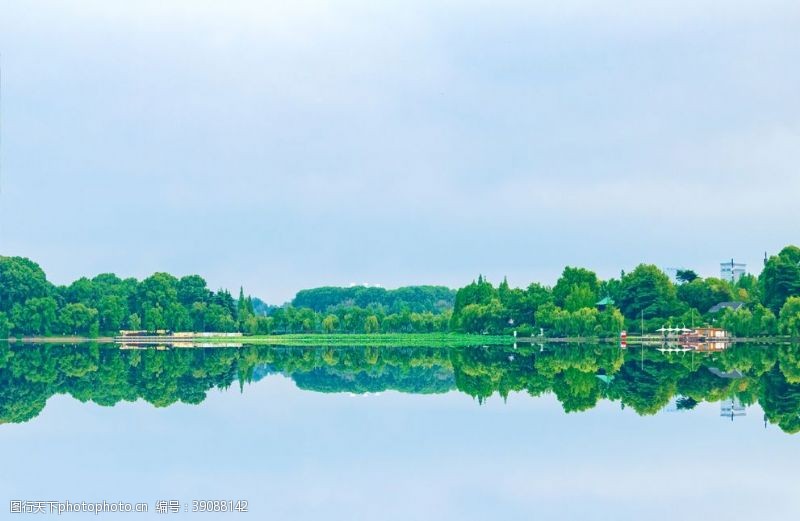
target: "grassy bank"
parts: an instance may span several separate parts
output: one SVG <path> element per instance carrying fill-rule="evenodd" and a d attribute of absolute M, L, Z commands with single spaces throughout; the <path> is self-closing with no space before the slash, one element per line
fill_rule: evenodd
<path fill-rule="evenodd" d="M 278 346 L 361 346 L 388 347 L 460 347 L 492 345 L 510 345 L 516 342 L 523 343 L 608 344 L 619 344 L 619 337 L 604 338 L 600 337 L 570 337 L 562 338 L 540 337 L 523 337 L 515 338 L 511 336 L 450 333 L 408 333 L 406 334 L 292 334 L 236 337 L 208 337 L 191 340 L 165 337 L 161 340 L 154 340 L 148 343 L 192 342 L 206 344 L 232 344 Z M 112 337 L 50 336 L 46 337 L 24 337 L 7 339 L 12 343 L 37 344 L 77 344 L 84 343 L 113 344 L 118 342 Z M 800 339 L 786 336 L 774 336 L 770 337 L 740 338 L 730 338 L 725 341 L 731 343 L 799 343 Z M 642 339 L 636 336 L 628 336 L 627 343 L 633 345 L 641 343 Z M 645 343 L 654 344 L 656 340 L 648 338 Z"/>
<path fill-rule="evenodd" d="M 514 343 L 513 337 L 505 336 L 431 333 L 427 334 L 410 333 L 408 334 L 295 334 L 260 336 L 249 336 L 238 338 L 223 337 L 206 339 L 202 341 L 217 342 L 241 342 L 245 344 L 266 345 L 304 346 L 340 346 L 421 347 L 450 347 L 484 345 L 501 345 Z"/>

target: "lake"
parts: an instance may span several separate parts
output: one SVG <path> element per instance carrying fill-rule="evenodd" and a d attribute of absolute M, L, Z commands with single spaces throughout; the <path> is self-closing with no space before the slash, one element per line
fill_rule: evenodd
<path fill-rule="evenodd" d="M 800 514 L 800 436 L 800 345 L 735 345 L 720 351 L 665 352 L 652 348 L 587 345 L 533 345 L 451 348 L 297 347 L 250 346 L 208 349 L 121 349 L 112 345 L 4 345 L 0 346 L 0 509 L 5 519 L 13 501 L 95 501 L 148 503 L 149 513 L 102 514 L 67 513 L 65 519 L 169 519 L 380 520 L 741 519 L 787 519 Z M 192 513 L 193 501 L 247 501 L 247 512 Z M 154 510 L 158 501 L 177 501 L 180 513 L 160 514 Z M 40 515 L 10 514 L 11 519 L 36 518 Z"/>

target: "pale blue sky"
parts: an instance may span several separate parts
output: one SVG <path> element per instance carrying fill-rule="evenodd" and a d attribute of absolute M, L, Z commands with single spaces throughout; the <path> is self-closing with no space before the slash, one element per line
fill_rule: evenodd
<path fill-rule="evenodd" d="M 105 271 L 140 277 L 157 270 L 204 275 L 212 287 L 244 288 L 271 302 L 282 302 L 304 287 L 365 282 L 394 286 L 420 282 L 460 286 L 481 272 L 522 286 L 533 280 L 554 281 L 564 264 L 588 266 L 605 278 L 645 260 L 663 266 L 684 265 L 715 276 L 720 261 L 734 256 L 756 268 L 764 252 L 799 242 L 800 160 L 800 5 L 796 1 L 552 2 L 258 2 L 197 0 L 120 2 L 81 0 L 70 2 L 5 0 L 0 7 L 0 47 L 3 69 L 3 139 L 0 253 L 32 256 L 59 283 Z"/>
<path fill-rule="evenodd" d="M 605 400 L 589 411 L 567 415 L 552 394 L 534 398 L 524 393 L 511 393 L 506 404 L 496 395 L 482 406 L 465 394 L 411 395 L 391 391 L 366 397 L 299 391 L 287 378 L 273 375 L 240 391 L 236 385 L 226 391 L 211 390 L 202 405 L 176 404 L 160 409 L 142 401 L 109 407 L 80 402 L 69 396 L 53 396 L 40 416 L 26 423 L 0 425 L 0 507 L 8 508 L 10 499 L 149 502 L 150 515 L 105 515 L 100 519 L 168 519 L 151 511 L 159 499 L 175 499 L 191 504 L 192 499 L 247 499 L 250 514 L 181 514 L 180 519 L 381 520 L 543 520 L 606 519 L 625 520 L 792 519 L 800 507 L 797 491 L 798 440 L 771 425 L 765 430 L 760 407 L 754 406 L 734 421 L 720 417 L 720 403 L 702 403 L 692 411 L 643 417 Z M 64 519 L 98 519 L 89 515 L 73 515 Z"/>

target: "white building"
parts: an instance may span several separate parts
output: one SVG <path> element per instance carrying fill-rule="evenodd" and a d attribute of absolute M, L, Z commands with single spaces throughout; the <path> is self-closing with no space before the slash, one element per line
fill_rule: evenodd
<path fill-rule="evenodd" d="M 746 263 L 735 263 L 733 259 L 728 262 L 724 262 L 720 263 L 720 279 L 732 282 L 737 282 L 746 272 Z"/>
<path fill-rule="evenodd" d="M 720 416 L 724 418 L 729 418 L 732 420 L 736 417 L 746 416 L 746 408 L 737 397 L 733 397 L 720 401 Z"/>

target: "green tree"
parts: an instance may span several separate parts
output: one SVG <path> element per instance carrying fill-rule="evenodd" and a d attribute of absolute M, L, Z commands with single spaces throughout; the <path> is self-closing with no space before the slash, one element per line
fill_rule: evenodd
<path fill-rule="evenodd" d="M 195 303 L 207 303 L 211 296 L 211 292 L 207 287 L 206 281 L 198 275 L 188 275 L 181 278 L 177 283 L 177 297 L 180 303 L 188 308 Z"/>
<path fill-rule="evenodd" d="M 247 301 L 243 291 L 243 287 L 240 287 L 239 297 L 237 301 L 237 316 L 240 321 L 247 318 L 248 315 L 251 314 L 251 309 L 248 308 Z"/>
<path fill-rule="evenodd" d="M 62 288 L 62 292 L 68 302 L 75 303 L 82 303 L 88 306 L 92 306 L 98 301 L 98 292 L 92 280 L 85 277 L 81 277 L 65 288 Z"/>
<path fill-rule="evenodd" d="M 565 307 L 567 297 L 578 287 L 587 288 L 592 295 L 592 305 L 597 301 L 597 297 L 599 286 L 599 282 L 595 273 L 586 269 L 566 266 L 552 291 L 554 302 L 558 307 Z"/>
<path fill-rule="evenodd" d="M 317 330 L 317 315 L 313 310 L 306 308 L 296 310 L 288 315 L 289 319 L 289 326 L 291 331 L 301 333 L 309 333 Z M 362 310 L 357 319 L 349 321 L 349 325 L 352 327 L 351 332 L 359 332 L 363 329 L 363 325 L 365 317 Z"/>
<path fill-rule="evenodd" d="M 594 308 L 597 301 L 597 293 L 591 289 L 589 285 L 585 283 L 573 285 L 564 301 L 564 308 L 570 312 L 574 312 L 584 308 Z"/>
<path fill-rule="evenodd" d="M 192 329 L 193 323 L 189 313 L 185 307 L 177 302 L 174 302 L 167 307 L 164 311 L 164 319 L 166 328 L 173 331 L 187 331 Z"/>
<path fill-rule="evenodd" d="M 777 319 L 771 310 L 760 304 L 753 305 L 753 325 L 751 328 L 751 334 L 756 335 L 775 335 L 778 331 Z"/>
<path fill-rule="evenodd" d="M 235 299 L 232 296 L 229 291 L 221 289 L 212 296 L 212 302 L 224 308 L 235 322 L 238 309 Z"/>
<path fill-rule="evenodd" d="M 58 320 L 61 333 L 69 335 L 84 335 L 97 336 L 99 328 L 99 315 L 97 310 L 82 303 L 69 303 L 58 313 Z"/>
<path fill-rule="evenodd" d="M 18 257 L 6 257 L 0 256 L 0 311 L 9 312 L 15 304 L 23 305 L 30 298 L 48 297 L 52 288 L 40 266 L 26 258 Z"/>
<path fill-rule="evenodd" d="M 6 313 L 0 311 L 0 342 L 5 339 L 8 338 L 14 325 L 10 321 Z"/>
<path fill-rule="evenodd" d="M 754 322 L 752 312 L 746 308 L 741 308 L 735 311 L 727 308 L 722 313 L 720 317 L 720 326 L 736 337 L 747 337 L 756 335 L 760 332 L 754 330 Z"/>
<path fill-rule="evenodd" d="M 479 304 L 468 304 L 461 310 L 460 325 L 463 331 L 470 332 L 484 332 L 484 321 L 483 317 L 484 315 L 483 306 Z"/>
<path fill-rule="evenodd" d="M 637 318 L 643 313 L 644 318 L 667 317 L 680 310 L 675 288 L 667 276 L 660 269 L 653 265 L 640 264 L 631 273 L 627 273 L 622 277 L 619 298 L 617 303 L 626 318 Z"/>
<path fill-rule="evenodd" d="M 383 308 L 389 314 L 398 313 L 404 310 L 412 312 L 421 312 L 428 311 L 437 313 L 453 307 L 455 294 L 454 290 L 440 286 L 411 286 L 390 290 L 374 287 L 355 286 L 346 288 L 332 287 L 325 287 L 301 290 L 292 301 L 291 305 L 296 308 L 309 308 L 319 313 L 324 313 L 339 306 L 364 308 L 375 307 Z"/>
<path fill-rule="evenodd" d="M 624 328 L 624 317 L 620 311 L 620 310 L 612 306 L 610 306 L 598 315 L 599 332 L 604 335 L 613 336 L 617 336 Z"/>
<path fill-rule="evenodd" d="M 205 316 L 205 324 L 207 330 L 215 332 L 232 332 L 235 328 L 235 322 L 228 309 L 218 304 L 212 304 L 207 307 L 207 310 Z"/>
<path fill-rule="evenodd" d="M 503 307 L 508 308 L 512 295 L 512 291 L 509 285 L 506 277 L 504 277 L 497 290 L 497 295 L 500 302 Z"/>
<path fill-rule="evenodd" d="M 541 305 L 537 310 L 535 316 L 535 325 L 540 328 L 549 329 L 553 327 L 557 314 L 561 309 L 551 302 Z"/>
<path fill-rule="evenodd" d="M 254 335 L 258 334 L 258 321 L 256 316 L 249 315 L 244 321 L 240 323 L 240 331 L 246 334 L 250 335 Z"/>
<path fill-rule="evenodd" d="M 165 273 L 156 273 L 142 281 L 139 285 L 137 292 L 137 298 L 139 305 L 139 309 L 143 311 L 147 309 L 158 307 L 162 310 L 167 308 L 172 304 L 178 302 L 178 280 L 172 275 Z M 145 325 L 147 325 L 147 312 L 145 311 Z"/>
<path fill-rule="evenodd" d="M 517 322 L 533 324 L 535 321 L 535 314 L 539 307 L 553 301 L 552 291 L 548 288 L 538 283 L 532 283 L 525 289 L 524 298 L 520 303 L 518 309 L 512 309 L 513 316 Z"/>
<path fill-rule="evenodd" d="M 29 298 L 24 305 L 15 304 L 12 310 L 12 321 L 15 325 L 15 329 L 23 334 L 36 335 L 50 335 L 56 325 L 56 316 L 57 302 L 51 297 Z"/>
<path fill-rule="evenodd" d="M 141 317 L 136 313 L 134 313 L 129 316 L 128 321 L 128 327 L 132 330 L 141 330 L 142 324 Z"/>
<path fill-rule="evenodd" d="M 503 308 L 498 299 L 493 299 L 485 305 L 477 304 L 468 304 L 462 311 L 461 330 L 472 333 L 487 333 L 496 334 L 501 332 L 507 325 L 507 312 Z"/>
<path fill-rule="evenodd" d="M 257 334 L 262 335 L 267 335 L 272 334 L 274 327 L 274 321 L 273 317 L 263 316 L 256 316 L 257 330 Z"/>
<path fill-rule="evenodd" d="M 497 298 L 497 292 L 490 282 L 486 281 L 480 274 L 478 279 L 470 284 L 460 289 L 456 293 L 453 312 L 453 320 L 459 320 L 462 309 L 471 304 L 484 305 L 489 303 L 492 299 Z"/>
<path fill-rule="evenodd" d="M 760 283 L 762 287 L 763 303 L 775 313 L 779 312 L 786 300 L 791 296 L 800 296 L 800 248 L 793 246 L 786 246 L 777 256 L 773 256 L 768 259 L 759 278 Z"/>
<path fill-rule="evenodd" d="M 163 308 L 158 304 L 154 305 L 148 305 L 143 309 L 144 315 L 143 321 L 142 321 L 144 329 L 150 332 L 166 329 L 167 325 Z"/>
<path fill-rule="evenodd" d="M 784 304 L 781 309 L 779 317 L 779 326 L 782 333 L 788 335 L 795 337 L 800 337 L 800 297 L 789 297 Z"/>
<path fill-rule="evenodd" d="M 122 329 L 125 318 L 128 314 L 128 310 L 126 302 L 121 296 L 111 294 L 102 296 L 99 301 L 97 309 L 98 313 L 100 330 L 106 332 L 116 332 Z"/>
<path fill-rule="evenodd" d="M 190 312 L 190 317 L 192 321 L 193 331 L 201 332 L 206 330 L 206 319 L 208 311 L 208 305 L 203 302 L 194 302 L 191 307 Z"/>
<path fill-rule="evenodd" d="M 696 278 L 688 283 L 682 284 L 677 287 L 677 295 L 679 299 L 690 307 L 697 309 L 705 313 L 713 306 L 721 302 L 733 301 L 734 297 L 732 289 L 729 283 L 720 279 L 712 278 L 703 279 Z"/>
<path fill-rule="evenodd" d="M 745 273 L 736 282 L 734 286 L 734 299 L 752 304 L 761 304 L 761 290 L 758 278 L 750 273 Z"/>
<path fill-rule="evenodd" d="M 569 323 L 567 335 L 573 337 L 588 337 L 596 335 L 598 331 L 598 317 L 599 313 L 596 308 L 588 308 L 584 307 L 573 312 L 569 313 Z"/>
<path fill-rule="evenodd" d="M 598 295 L 599 299 L 608 298 L 616 302 L 619 298 L 620 291 L 621 287 L 621 283 L 619 279 L 612 278 L 607 280 L 601 281 L 599 286 Z M 623 273 L 621 276 L 625 274 Z"/>
<path fill-rule="evenodd" d="M 553 385 L 553 390 L 566 412 L 572 412 L 581 411 L 593 408 L 597 403 L 601 396 L 600 391 L 600 382 L 593 373 L 583 372 L 573 368 L 568 368 L 564 372 L 559 374 L 554 378 Z"/>
<path fill-rule="evenodd" d="M 323 328 L 326 333 L 333 333 L 337 330 L 339 325 L 339 321 L 337 315 L 329 314 L 323 319 L 322 324 Z"/>
<path fill-rule="evenodd" d="M 368 334 L 375 333 L 379 331 L 379 325 L 378 318 L 374 315 L 370 315 L 365 319 L 364 324 L 364 332 Z"/>
<path fill-rule="evenodd" d="M 544 330 L 546 335 L 552 337 L 564 337 L 569 336 L 573 325 L 570 323 L 571 313 L 559 307 L 552 303 L 548 303 L 539 307 L 536 313 L 536 326 Z"/>

